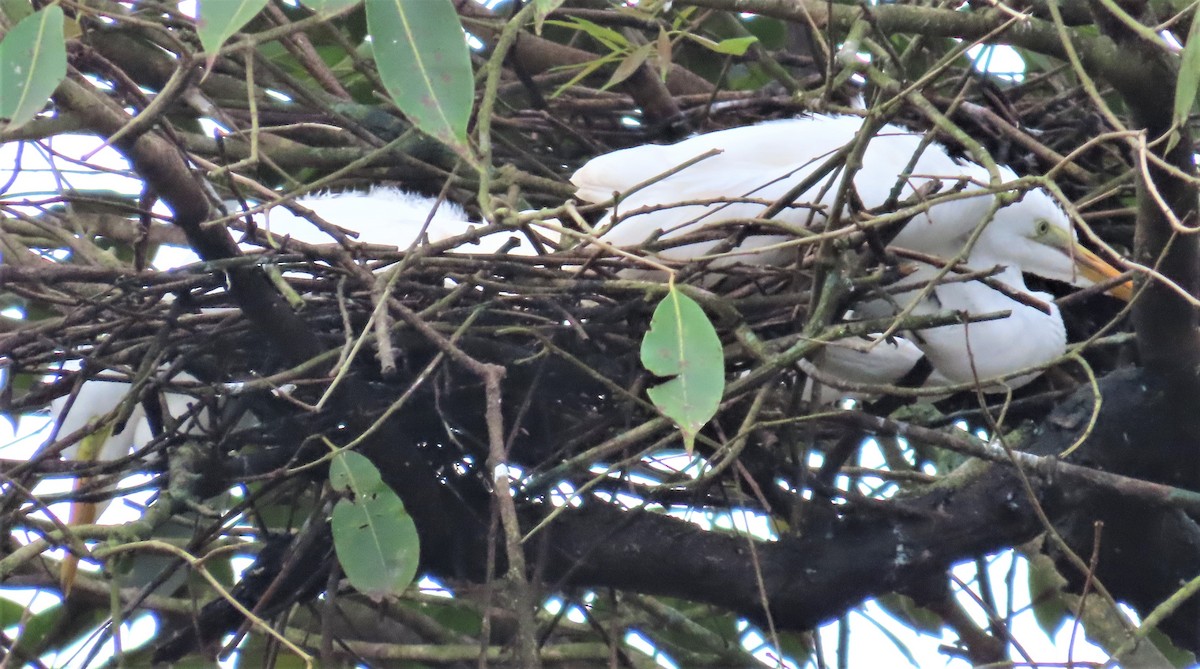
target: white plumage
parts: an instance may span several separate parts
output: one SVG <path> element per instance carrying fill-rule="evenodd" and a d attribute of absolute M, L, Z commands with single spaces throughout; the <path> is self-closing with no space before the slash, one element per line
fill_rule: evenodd
<path fill-rule="evenodd" d="M 338 226 L 358 233 L 356 240 L 362 243 L 395 246 L 403 251 L 416 241 L 437 242 L 469 232 L 473 228 L 484 224 L 471 221 L 463 208 L 458 204 L 386 186 L 376 186 L 367 191 L 326 192 L 307 195 L 297 199 L 296 203 L 311 210 L 323 219 Z M 333 239 L 304 218 L 295 215 L 283 207 L 273 207 L 265 218 L 265 227 L 274 232 L 310 244 L 333 243 Z M 456 248 L 456 252 L 485 254 L 494 253 L 506 245 L 512 249 L 507 252 L 519 255 L 531 255 L 535 252 L 525 235 L 515 232 L 490 234 L 473 243 Z M 424 227 L 425 236 L 418 240 Z"/>
<path fill-rule="evenodd" d="M 713 150 L 720 152 L 621 198 L 615 225 L 610 214 L 605 240 L 619 246 L 637 245 L 651 238 L 667 239 L 697 230 L 699 226 L 754 218 L 854 140 L 863 123 L 858 117 L 818 117 L 768 122 L 695 136 L 672 145 L 645 145 L 616 151 L 591 160 L 571 177 L 580 199 L 600 203 Z M 941 202 L 915 218 L 897 235 L 895 245 L 924 250 L 947 241 L 961 243 L 986 215 L 993 197 L 983 191 L 990 178 L 983 166 L 955 161 L 937 143 L 921 148 L 922 134 L 887 124 L 868 144 L 854 182 L 866 209 L 882 206 L 898 182 L 900 201 L 909 197 L 931 180 L 941 180 L 944 191 L 962 181 L 964 194 L 978 194 Z M 801 195 L 773 220 L 811 229 L 823 223 L 836 198 L 841 171 L 832 171 Z M 794 239 L 787 235 L 757 235 L 747 240 L 728 261 L 762 265 L 786 262 L 790 256 L 775 249 L 754 257 L 745 252 Z M 660 254 L 667 259 L 690 260 L 703 255 L 718 242 L 706 242 L 669 249 Z M 741 198 L 756 200 L 680 205 L 676 203 Z M 903 179 L 900 172 L 918 155 L 911 177 Z M 1016 178 L 1010 170 L 1001 169 L 1002 179 Z"/>
<path fill-rule="evenodd" d="M 378 186 L 365 191 L 324 192 L 301 196 L 295 203 L 309 209 L 328 222 L 358 233 L 357 242 L 406 247 L 414 241 L 428 218 L 427 234 L 430 241 L 438 241 L 467 231 L 470 224 L 465 210 L 457 203 L 446 201 L 439 203 L 433 198 L 387 186 Z M 306 220 L 280 206 L 271 208 L 265 217 L 265 227 L 271 231 L 310 244 L 332 243 L 333 239 Z"/>
<path fill-rule="evenodd" d="M 51 411 L 59 425 L 57 433 L 60 437 L 69 436 L 93 424 L 95 436 L 81 439 L 62 450 L 61 455 L 65 460 L 106 461 L 118 460 L 149 444 L 154 438 L 144 408 L 140 403 L 135 404 L 123 424 L 106 424 L 102 426 L 96 422 L 110 417 L 115 419 L 118 408 L 126 399 L 131 386 L 125 383 L 97 380 L 91 380 L 82 384 L 72 400 L 67 395 L 51 402 Z M 74 503 L 71 507 L 69 521 L 72 525 L 82 525 L 96 522 L 111 503 L 111 499 L 98 503 Z M 176 393 L 163 393 L 163 411 L 177 421 L 188 415 L 193 398 Z M 61 575 L 64 592 L 70 592 L 78 566 L 78 559 L 73 555 L 64 560 Z M 185 432 L 196 429 L 195 418 L 189 418 L 181 428 Z M 87 480 L 79 479 L 74 484 L 76 491 L 87 486 Z M 93 441 L 108 430 L 112 431 L 98 444 Z M 195 380 L 186 374 L 176 377 L 182 380 Z"/>
<path fill-rule="evenodd" d="M 753 219 L 857 137 L 863 123 L 858 117 L 817 117 L 776 121 L 695 136 L 673 145 L 647 145 L 617 151 L 591 160 L 571 177 L 582 200 L 600 203 L 622 193 L 619 206 L 605 218 L 603 240 L 619 246 L 637 246 L 650 239 L 668 240 L 708 225 Z M 921 134 L 887 124 L 869 141 L 853 183 L 864 208 L 883 206 L 894 189 L 902 202 L 935 180 L 943 193 L 956 188 L 960 195 L 941 199 L 911 218 L 892 243 L 949 259 L 959 254 L 975 229 L 988 223 L 964 262 L 971 269 L 1005 266 L 995 279 L 1017 291 L 1027 292 L 1022 271 L 1081 286 L 1118 272 L 1077 244 L 1068 219 L 1045 191 L 1032 190 L 987 221 L 995 196 L 986 191 L 992 177 L 978 164 L 954 160 L 939 144 L 923 145 Z M 1065 351 L 1065 332 L 1056 307 L 1048 315 L 977 282 L 940 284 L 922 298 L 919 289 L 901 292 L 893 305 L 880 299 L 855 307 L 865 317 L 893 314 L 910 300 L 917 315 L 952 310 L 972 314 L 1011 311 L 1006 319 L 920 330 L 914 337 L 866 347 L 857 342 L 827 349 L 816 361 L 828 372 L 856 383 L 888 383 L 904 375 L 923 352 L 941 376 L 955 383 L 990 378 L 1054 360 Z M 438 241 L 467 232 L 473 224 L 460 206 L 388 187 L 368 191 L 309 195 L 297 201 L 332 224 L 359 232 L 359 242 L 408 248 L 424 227 L 428 241 Z M 840 171 L 824 176 L 773 219 L 777 225 L 810 228 L 823 225 L 835 201 Z M 83 385 L 71 410 L 62 418 L 61 434 L 68 434 L 115 409 L 128 389 L 127 385 L 93 380 Z M 779 230 L 746 238 L 735 252 L 713 264 L 785 264 L 795 257 L 794 251 L 777 246 L 796 237 Z M 106 439 L 96 458 L 106 460 L 120 458 L 150 439 L 142 408 L 136 407 L 122 430 Z M 268 229 L 314 245 L 334 241 L 307 221 L 278 206 L 259 220 Z M 518 255 L 534 252 L 524 236 L 497 234 L 457 251 L 491 253 L 515 239 Z M 705 256 L 719 241 L 708 240 L 663 250 L 660 255 L 667 260 L 693 260 Z M 922 265 L 901 286 L 923 284 L 939 271 Z M 710 151 L 717 153 L 651 184 L 646 182 Z M 170 412 L 185 410 L 186 397 L 167 395 Z M 1002 181 L 1016 179 L 1010 169 L 999 168 Z M 66 407 L 65 398 L 52 406 L 56 416 Z M 63 451 L 66 458 L 76 457 L 78 446 Z M 1027 374 L 1009 383 L 1014 386 L 1033 377 Z M 1032 294 L 1048 303 L 1049 294 Z"/>
<path fill-rule="evenodd" d="M 402 250 L 419 241 L 435 242 L 463 234 L 481 223 L 472 223 L 461 205 L 390 187 L 380 186 L 369 190 L 311 194 L 300 198 L 296 202 L 328 222 L 358 233 L 357 242 L 394 246 Z M 83 384 L 68 409 L 68 397 L 62 397 L 51 403 L 51 412 L 61 424 L 57 434 L 69 435 L 114 412 L 124 400 L 131 386 L 118 382 L 91 380 Z M 137 403 L 119 431 L 115 430 L 91 453 L 82 453 L 85 460 L 113 461 L 149 443 L 152 437 L 143 407 Z M 256 216 L 258 224 L 276 233 L 310 244 L 332 243 L 334 239 L 309 222 L 282 207 L 273 207 L 267 214 Z M 506 246 L 512 254 L 534 254 L 532 246 L 524 235 L 497 233 L 454 249 L 458 252 L 489 254 Z M 110 503 L 72 505 L 72 523 L 93 523 Z M 174 417 L 185 416 L 191 398 L 175 393 L 165 393 L 163 399 L 167 409 Z M 180 264 L 196 260 L 189 252 L 183 255 L 167 251 L 155 258 L 157 266 Z M 80 459 L 82 440 L 61 451 L 65 460 Z M 184 374 L 179 379 L 194 380 Z"/>
<path fill-rule="evenodd" d="M 604 217 L 604 240 L 622 247 L 699 232 L 704 226 L 756 218 L 855 139 L 863 126 L 860 118 L 815 116 L 730 129 L 693 137 L 672 145 L 647 145 L 620 150 L 591 160 L 571 177 L 580 198 L 592 202 L 606 202 L 619 193 L 618 204 Z M 995 279 L 1016 291 L 1028 293 L 1022 271 L 1082 287 L 1120 272 L 1077 244 L 1069 220 L 1049 195 L 1040 189 L 1026 192 L 1021 200 L 997 211 L 989 222 L 996 196 L 987 190 L 991 175 L 981 165 L 953 159 L 938 143 L 923 145 L 922 134 L 887 124 L 869 141 L 852 183 L 865 209 L 883 207 L 895 190 L 900 202 L 918 195 L 921 188 L 936 180 L 942 193 L 955 190 L 916 214 L 897 234 L 892 244 L 948 259 L 958 257 L 977 228 L 986 225 L 964 262 L 969 269 L 1005 268 Z M 920 315 L 954 310 L 975 315 L 1010 310 L 1009 318 L 964 326 L 956 325 L 921 330 L 912 339 L 941 375 L 955 383 L 988 379 L 1052 361 L 1065 353 L 1066 337 L 1060 313 L 1052 306 L 1049 315 L 977 282 L 938 285 L 926 296 L 915 290 L 897 295 L 896 304 L 878 301 L 856 308 L 861 315 L 876 317 L 897 314 L 912 300 L 911 312 Z M 842 172 L 834 171 L 818 180 L 772 220 L 779 223 L 813 229 L 824 224 L 834 205 Z M 778 245 L 794 237 L 772 232 L 747 237 L 730 255 L 715 260 L 713 266 L 784 264 L 796 256 Z M 886 358 L 894 353 L 878 347 L 856 360 L 872 365 L 857 376 L 888 384 L 901 376 L 908 350 L 896 361 Z M 667 260 L 693 260 L 704 256 L 720 242 L 707 240 L 666 249 L 657 254 Z M 931 266 L 921 265 L 902 285 L 923 284 L 939 272 Z M 1002 166 L 998 176 L 1007 183 L 1017 176 Z M 1033 373 L 1010 381 L 1010 387 L 1033 379 Z M 719 153 L 680 168 L 711 150 Z M 648 181 L 674 169 L 678 171 L 647 185 Z M 1039 293 L 1032 296 L 1048 302 L 1050 295 Z M 1127 297 L 1127 286 L 1113 291 Z"/>

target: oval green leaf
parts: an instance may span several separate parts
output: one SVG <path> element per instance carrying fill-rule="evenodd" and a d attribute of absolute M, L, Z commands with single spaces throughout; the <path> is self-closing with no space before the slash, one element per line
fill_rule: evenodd
<path fill-rule="evenodd" d="M 474 81 L 465 34 L 450 0 L 366 0 L 367 22 L 379 74 L 390 98 L 417 128 L 453 148 L 462 155 L 468 155 L 466 134 L 474 97 Z"/>
<path fill-rule="evenodd" d="M 381 475 L 376 467 L 366 457 L 351 451 L 339 453 L 332 458 L 329 477 L 331 486 L 335 491 L 346 492 L 356 495 L 364 495 L 372 493 L 384 487 Z"/>
<path fill-rule="evenodd" d="M 666 296 L 655 309 L 649 330 L 644 337 L 641 348 L 641 360 L 644 367 L 653 374 L 671 379 L 648 390 L 648 395 L 658 409 L 677 424 L 682 432 L 686 449 L 691 452 L 696 434 L 715 415 L 724 390 L 725 374 L 722 346 L 715 329 L 699 305 L 672 285 Z"/>
<path fill-rule="evenodd" d="M 346 491 L 353 497 L 339 500 L 333 511 L 331 526 L 336 552 L 343 571 L 353 587 L 369 597 L 377 598 L 401 594 L 415 578 L 419 561 L 419 539 L 415 525 L 398 496 L 382 480 L 378 470 L 366 457 L 354 452 L 342 452 L 334 456 L 330 468 L 330 483 L 335 489 Z"/>
<path fill-rule="evenodd" d="M 221 46 L 242 28 L 266 6 L 268 0 L 201 0 L 198 7 L 197 24 L 197 31 L 201 44 L 208 55 L 208 61 L 210 66 Z"/>
<path fill-rule="evenodd" d="M 1187 41 L 1182 53 L 1179 73 L 1177 78 L 1174 102 L 1173 119 L 1176 125 L 1182 124 L 1190 113 L 1196 99 L 1197 93 L 1200 88 L 1200 12 L 1193 17 Z"/>
<path fill-rule="evenodd" d="M 67 68 L 63 10 L 57 5 L 52 5 L 27 16 L 9 31 L 0 43 L 0 118 L 8 119 L 10 129 L 23 125 L 36 116 L 43 108 L 59 84 L 65 79 Z"/>

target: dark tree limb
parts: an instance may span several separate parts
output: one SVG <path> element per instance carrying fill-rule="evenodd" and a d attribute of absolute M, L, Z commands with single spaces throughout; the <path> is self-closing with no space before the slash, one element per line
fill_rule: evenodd
<path fill-rule="evenodd" d="M 915 496 L 895 499 L 894 515 L 850 514 L 809 535 L 788 537 L 755 547 L 756 563 L 744 538 L 709 532 L 673 518 L 596 504 L 563 515 L 544 539 L 551 548 L 547 574 L 577 586 L 609 586 L 712 603 L 758 620 L 764 619 L 755 571 L 760 569 L 776 626 L 804 630 L 836 617 L 868 597 L 913 588 L 959 561 L 1026 541 L 1043 530 L 1017 471 L 1007 464 L 977 462 Z M 1053 468 L 1026 472 L 1037 501 L 1071 543 L 1090 547 L 1095 520 L 1107 523 L 1098 575 L 1118 599 L 1131 602 L 1145 613 L 1175 591 L 1181 581 L 1194 577 L 1200 558 L 1200 529 L 1186 514 L 1164 502 L 1123 495 L 1112 487 L 1083 484 L 1078 477 L 1060 478 Z M 1195 487 L 1200 483 L 1200 464 L 1177 456 L 1200 439 L 1200 417 L 1180 408 L 1167 378 L 1132 369 L 1102 380 L 1101 390 L 1108 403 L 1073 462 L 1165 483 Z M 1084 433 L 1094 397 L 1087 388 L 1059 407 L 1024 445 L 1029 452 L 1051 455 L 1064 452 Z M 1163 626 L 1179 645 L 1194 650 L 1200 647 L 1200 603 L 1186 606 Z"/>

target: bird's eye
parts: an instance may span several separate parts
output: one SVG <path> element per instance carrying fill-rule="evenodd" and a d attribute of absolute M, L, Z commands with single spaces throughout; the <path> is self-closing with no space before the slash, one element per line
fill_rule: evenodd
<path fill-rule="evenodd" d="M 1051 223 L 1047 220 L 1043 219 L 1036 222 L 1035 231 L 1035 235 L 1041 237 L 1049 234 L 1051 230 Z"/>

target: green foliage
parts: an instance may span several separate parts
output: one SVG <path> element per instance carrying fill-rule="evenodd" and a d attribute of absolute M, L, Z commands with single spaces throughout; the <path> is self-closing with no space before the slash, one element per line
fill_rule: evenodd
<path fill-rule="evenodd" d="M 750 16 L 745 19 L 743 24 L 750 33 L 757 38 L 764 48 L 773 49 L 785 48 L 786 42 L 786 24 L 776 19 L 758 16 Z"/>
<path fill-rule="evenodd" d="M 676 422 L 682 432 L 686 449 L 691 452 L 696 434 L 715 414 L 724 390 L 725 372 L 722 345 L 714 327 L 697 303 L 673 285 L 654 311 L 650 327 L 642 341 L 641 362 L 654 375 L 670 379 L 648 390 L 648 395 L 662 413 Z"/>
<path fill-rule="evenodd" d="M 6 18 L 10 24 L 15 24 L 33 13 L 34 10 L 30 0 L 0 0 L 0 15 Z"/>
<path fill-rule="evenodd" d="M 0 597 L 0 629 L 6 629 L 18 625 L 29 615 L 25 607 L 11 600 L 4 597 Z"/>
<path fill-rule="evenodd" d="M 603 88 L 607 89 L 620 83 L 628 78 L 636 72 L 638 68 L 642 66 L 652 54 L 656 53 L 655 44 L 648 43 L 635 48 L 624 57 Z"/>
<path fill-rule="evenodd" d="M 1062 589 L 1066 585 L 1066 581 L 1056 568 L 1053 560 L 1044 555 L 1036 555 L 1029 558 L 1029 595 L 1035 618 L 1039 626 L 1046 635 L 1052 638 L 1061 624 L 1073 613 L 1064 598 Z"/>
<path fill-rule="evenodd" d="M 197 33 L 203 47 L 208 54 L 210 67 L 222 45 L 255 17 L 266 5 L 268 0 L 200 0 L 197 23 Z"/>
<path fill-rule="evenodd" d="M 1187 118 L 1195 104 L 1197 93 L 1200 88 L 1200 11 L 1194 15 L 1189 31 L 1187 42 L 1181 55 L 1179 73 L 1176 83 L 1173 115 L 1175 124 L 1182 124 Z"/>
<path fill-rule="evenodd" d="M 453 6 L 448 0 L 366 0 L 367 18 L 375 59 L 383 85 L 393 101 L 418 128 L 466 156 L 470 156 L 466 134 L 474 97 L 474 79 L 464 34 Z"/>
<path fill-rule="evenodd" d="M 344 572 L 354 587 L 369 597 L 399 596 L 415 579 L 419 558 L 419 540 L 415 526 L 399 497 L 382 481 L 379 471 L 368 459 L 357 453 L 348 451 L 336 454 L 330 466 L 330 484 L 335 490 L 349 493 L 350 499 L 340 499 L 333 510 L 332 529 L 338 557 Z"/>
<path fill-rule="evenodd" d="M 915 630 L 930 634 L 937 634 L 941 630 L 944 623 L 940 616 L 929 610 L 916 604 L 911 597 L 896 593 L 892 593 L 876 598 L 876 602 L 893 617 L 903 622 Z"/>
<path fill-rule="evenodd" d="M 743 56 L 750 47 L 758 41 L 758 37 L 750 36 L 724 39 L 719 41 L 714 41 L 699 35 L 687 34 L 686 36 L 693 41 L 716 53 L 728 55 Z"/>
<path fill-rule="evenodd" d="M 51 5 L 24 18 L 6 34 L 0 44 L 0 119 L 8 119 L 8 128 L 14 128 L 23 125 L 32 119 L 42 110 L 50 96 L 66 76 L 67 58 L 64 35 L 64 13 L 58 5 Z"/>
<path fill-rule="evenodd" d="M 276 640 L 259 632 L 251 632 L 239 647 L 237 655 L 239 667 L 270 667 L 274 669 L 308 669 L 312 666 L 306 663 L 304 659 L 280 647 Z"/>
<path fill-rule="evenodd" d="M 536 6 L 534 26 L 535 33 L 540 35 L 547 15 L 560 7 L 566 0 L 534 0 Z"/>
<path fill-rule="evenodd" d="M 1149 631 L 1147 638 L 1155 647 L 1172 665 L 1181 669 L 1187 667 L 1196 667 L 1196 658 L 1195 654 L 1182 649 L 1171 641 L 1161 630 L 1156 628 Z"/>
<path fill-rule="evenodd" d="M 19 629 L 13 652 L 19 657 L 36 657 L 49 652 L 58 652 L 68 648 L 92 632 L 107 619 L 107 610 L 61 604 L 57 604 L 27 618 Z"/>
<path fill-rule="evenodd" d="M 302 4 L 318 12 L 334 13 L 351 7 L 358 4 L 359 0 L 302 0 Z"/>

